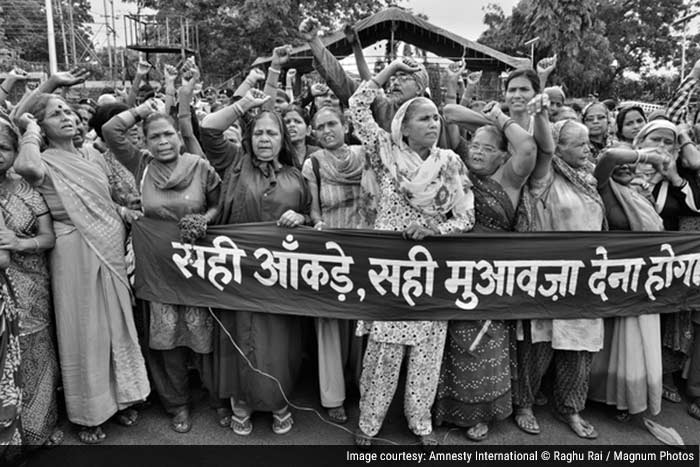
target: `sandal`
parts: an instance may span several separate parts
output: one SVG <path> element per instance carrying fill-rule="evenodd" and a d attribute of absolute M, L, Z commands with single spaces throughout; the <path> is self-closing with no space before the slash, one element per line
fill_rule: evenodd
<path fill-rule="evenodd" d="M 340 424 L 345 424 L 348 420 L 344 407 L 341 404 L 341 406 L 333 408 L 328 409 L 327 413 L 330 420 L 335 423 Z"/>
<path fill-rule="evenodd" d="M 557 413 L 557 418 L 558 418 L 569 426 L 574 433 L 581 438 L 586 439 L 597 439 L 598 434 L 594 427 L 584 419 L 577 413 L 569 415 L 564 415 Z"/>
<path fill-rule="evenodd" d="M 433 433 L 431 431 L 431 433 L 424 435 L 420 435 L 419 438 L 420 444 L 425 447 L 437 446 L 438 442 Z"/>
<path fill-rule="evenodd" d="M 100 426 L 93 427 L 89 427 L 81 426 L 78 433 L 78 437 L 82 443 L 87 444 L 96 444 L 100 443 L 106 439 L 106 435 Z"/>
<path fill-rule="evenodd" d="M 235 413 L 231 415 L 231 428 L 236 435 L 243 436 L 247 436 L 251 434 L 253 430 L 253 426 L 250 414 L 242 417 L 238 416 Z"/>
<path fill-rule="evenodd" d="M 488 424 L 481 422 L 465 430 L 465 434 L 466 438 L 474 442 L 479 442 L 483 441 L 487 438 L 489 430 Z"/>
<path fill-rule="evenodd" d="M 288 433 L 292 429 L 293 421 L 291 412 L 286 408 L 283 414 L 273 413 L 273 417 L 272 430 L 275 434 L 279 435 L 283 435 Z"/>
<path fill-rule="evenodd" d="M 218 425 L 224 428 L 231 426 L 231 410 L 223 407 L 221 407 L 216 409 L 216 413 L 218 421 Z"/>
<path fill-rule="evenodd" d="M 192 427 L 189 411 L 187 408 L 184 408 L 179 411 L 172 417 L 170 425 L 173 431 L 183 434 L 189 432 Z"/>
<path fill-rule="evenodd" d="M 670 402 L 675 403 L 679 403 L 683 401 L 676 387 L 665 385 L 663 385 L 662 398 Z"/>
<path fill-rule="evenodd" d="M 688 410 L 688 414 L 693 417 L 699 420 L 700 420 L 700 401 L 696 399 L 697 400 L 693 402 L 689 405 Z"/>
<path fill-rule="evenodd" d="M 44 446 L 47 447 L 54 447 L 59 445 L 63 443 L 64 437 L 64 432 L 59 429 L 55 429 L 49 438 L 45 441 Z"/>
<path fill-rule="evenodd" d="M 519 428 L 526 433 L 534 435 L 538 435 L 541 431 L 538 422 L 531 409 L 527 408 L 517 409 L 515 416 L 515 422 L 518 427 Z"/>
<path fill-rule="evenodd" d="M 114 417 L 116 422 L 121 425 L 125 427 L 130 427 L 136 425 L 138 420 L 138 411 L 132 408 L 128 408 L 117 412 Z"/>
<path fill-rule="evenodd" d="M 359 428 L 354 435 L 354 442 L 357 447 L 362 450 L 367 450 L 371 447 L 372 443 L 372 437 L 364 434 Z"/>

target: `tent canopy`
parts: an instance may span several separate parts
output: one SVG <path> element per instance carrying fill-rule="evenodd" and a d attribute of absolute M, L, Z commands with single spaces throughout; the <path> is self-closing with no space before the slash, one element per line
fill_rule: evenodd
<path fill-rule="evenodd" d="M 364 48 L 383 40 L 390 40 L 393 34 L 394 41 L 402 41 L 442 57 L 456 59 L 464 54 L 468 70 L 501 71 L 511 68 L 517 68 L 531 65 L 529 59 L 513 57 L 476 42 L 466 39 L 436 26 L 397 7 L 390 7 L 358 22 L 354 26 Z M 345 38 L 343 30 L 321 38 L 324 44 L 335 57 L 344 58 L 352 53 L 352 47 Z M 293 48 L 288 67 L 295 68 L 302 73 L 312 72 L 312 56 L 308 45 Z M 252 65 L 265 68 L 270 65 L 271 57 L 260 57 Z"/>

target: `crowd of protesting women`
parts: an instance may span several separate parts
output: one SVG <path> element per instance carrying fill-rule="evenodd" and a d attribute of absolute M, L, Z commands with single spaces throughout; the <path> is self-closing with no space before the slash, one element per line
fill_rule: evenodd
<path fill-rule="evenodd" d="M 346 387 L 359 384 L 359 419 L 354 442 L 366 447 L 379 432 L 398 385 L 403 359 L 407 359 L 403 406 L 410 430 L 426 445 L 437 444 L 432 425 L 462 426 L 469 441 L 485 440 L 493 424 L 513 416 L 518 428 L 533 435 L 541 433 L 534 407 L 547 402 L 541 384 L 551 366 L 553 407 L 562 421 L 583 439 L 597 438 L 597 429 L 582 416 L 588 399 L 616 406 L 621 421 L 641 413 L 659 414 L 662 398 L 679 404 L 687 392 L 689 415 L 700 420 L 700 338 L 699 311 L 679 309 L 674 313 L 602 319 L 495 321 L 354 321 L 205 308 L 135 299 L 131 290 L 135 259 L 129 230 L 142 217 L 178 222 L 183 241 L 202 239 L 209 225 L 272 221 L 288 228 L 305 225 L 319 229 L 371 229 L 402 232 L 406 241 L 470 232 L 625 231 L 697 230 L 700 217 L 700 152 L 688 117 L 690 97 L 700 78 L 698 63 L 665 110 L 648 115 L 638 106 L 619 108 L 594 100 L 579 112 L 565 106 L 566 98 L 560 87 L 543 88 L 557 60 L 544 58 L 534 69 L 514 69 L 506 79 L 504 103 L 484 102 L 472 98 L 479 74 L 469 74 L 465 87 L 459 65 L 445 70 L 446 102 L 439 107 L 425 94 L 430 81 L 425 67 L 411 58 L 398 58 L 373 76 L 363 59 L 358 38 L 352 39 L 362 82 L 353 81 L 319 39 L 316 21 L 306 19 L 298 29 L 310 46 L 322 81 L 298 97 L 277 82 L 291 54 L 288 46 L 275 48 L 267 74 L 254 68 L 236 90 L 201 96 L 197 66 L 188 59 L 180 69 L 165 65 L 163 91 L 154 96 L 138 85 L 151 66 L 141 62 L 135 85 L 125 97 L 105 92 L 95 104 L 70 104 L 56 92 L 86 79 L 83 70 L 55 73 L 0 116 L 0 444 L 16 448 L 60 443 L 58 394 L 83 443 L 104 441 L 103 424 L 110 419 L 128 427 L 138 423 L 138 404 L 154 392 L 178 434 L 192 429 L 190 377 L 196 369 L 220 424 L 242 437 L 253 434 L 252 413 L 270 412 L 273 432 L 282 435 L 293 429 L 293 415 L 286 401 L 299 375 L 306 341 L 316 341 L 320 403 L 332 423 L 346 423 Z M 0 87 L 3 102 L 23 72 L 14 69 Z M 295 79 L 295 71 L 286 70 L 287 84 Z"/>

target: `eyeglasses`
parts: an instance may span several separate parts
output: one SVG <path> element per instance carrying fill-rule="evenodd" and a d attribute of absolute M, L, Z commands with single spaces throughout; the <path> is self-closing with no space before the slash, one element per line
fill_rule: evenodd
<path fill-rule="evenodd" d="M 488 145 L 480 145 L 477 143 L 471 143 L 467 146 L 470 152 L 478 152 L 487 155 L 491 155 L 497 152 L 498 150 L 496 147 Z"/>
<path fill-rule="evenodd" d="M 404 83 L 408 81 L 416 81 L 415 75 L 411 74 L 398 73 L 393 76 L 392 77 L 392 81 L 397 81 L 401 83 Z"/>
<path fill-rule="evenodd" d="M 598 121 L 606 121 L 607 117 L 603 115 L 592 115 L 590 116 L 586 116 L 583 122 L 590 123 Z"/>

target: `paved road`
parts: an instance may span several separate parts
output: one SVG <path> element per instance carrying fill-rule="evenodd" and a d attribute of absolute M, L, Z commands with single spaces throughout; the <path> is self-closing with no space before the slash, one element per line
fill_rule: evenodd
<path fill-rule="evenodd" d="M 109 421 L 104 427 L 108 437 L 104 444 L 130 445 L 147 444 L 154 445 L 169 444 L 192 445 L 267 445 L 272 444 L 293 445 L 297 444 L 312 445 L 323 444 L 340 445 L 353 443 L 351 434 L 332 425 L 327 424 L 311 411 L 294 410 L 295 427 L 288 435 L 276 436 L 271 430 L 271 416 L 267 414 L 256 414 L 253 419 L 254 431 L 250 437 L 241 437 L 217 425 L 214 411 L 207 407 L 205 395 L 202 391 L 196 391 L 192 432 L 185 434 L 174 433 L 169 427 L 169 419 L 157 402 L 141 412 L 139 423 L 135 427 L 126 428 Z M 510 418 L 493 426 L 487 443 L 493 444 L 532 445 L 571 444 L 600 445 L 614 444 L 637 445 L 650 445 L 661 444 L 645 428 L 640 419 L 625 423 L 617 422 L 614 417 L 615 411 L 601 404 L 590 403 L 583 415 L 595 425 L 601 437 L 594 441 L 581 440 L 566 425 L 554 418 L 550 406 L 535 408 L 543 433 L 535 437 L 521 432 Z M 686 412 L 687 403 L 675 404 L 663 401 L 662 413 L 653 419 L 662 425 L 674 427 L 687 444 L 700 444 L 700 421 L 691 418 Z M 409 444 L 417 442 L 408 429 L 402 411 L 402 397 L 396 396 L 379 437 L 401 444 Z M 323 412 L 319 404 L 316 375 L 307 370 L 291 399 L 294 404 Z M 440 427 L 435 430 L 441 444 L 456 445 L 470 443 L 459 429 Z M 358 394 L 351 394 L 346 405 L 350 419 L 345 428 L 352 431 L 356 426 L 359 413 L 357 406 Z M 65 444 L 80 444 L 74 430 L 67 421 L 64 426 Z"/>

